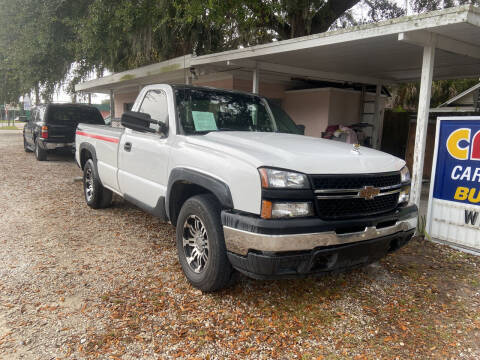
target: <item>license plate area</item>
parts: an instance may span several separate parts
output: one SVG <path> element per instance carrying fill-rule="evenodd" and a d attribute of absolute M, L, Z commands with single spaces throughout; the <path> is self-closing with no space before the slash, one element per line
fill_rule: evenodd
<path fill-rule="evenodd" d="M 328 249 L 322 249 L 315 252 L 313 258 L 311 271 L 326 271 L 336 269 L 346 268 L 375 261 L 385 256 L 390 248 L 390 243 L 393 239 L 393 237 L 387 237 L 389 238 L 375 239 L 354 243 Z"/>

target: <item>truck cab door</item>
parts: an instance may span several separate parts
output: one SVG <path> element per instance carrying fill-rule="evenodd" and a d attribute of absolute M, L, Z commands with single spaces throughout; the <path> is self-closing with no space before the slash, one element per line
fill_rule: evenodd
<path fill-rule="evenodd" d="M 30 117 L 26 123 L 25 124 L 23 130 L 24 137 L 26 141 L 29 145 L 32 143 L 31 137 L 31 133 L 30 129 L 33 119 L 32 121 L 35 111 L 35 109 L 34 108 L 31 112 Z"/>
<path fill-rule="evenodd" d="M 131 129 L 126 129 L 122 137 L 119 145 L 118 166 L 118 181 L 120 190 L 124 195 L 127 200 L 133 199 L 143 204 L 153 208 L 156 206 L 160 197 L 165 196 L 167 187 L 167 177 L 169 153 L 169 143 L 171 140 L 167 134 L 161 134 L 158 130 L 158 125 L 152 123 L 151 127 L 157 131 L 153 133 L 136 131 Z M 155 89 L 147 91 L 138 111 L 149 114 L 152 119 L 168 124 L 168 109 L 167 94 L 162 90 Z"/>

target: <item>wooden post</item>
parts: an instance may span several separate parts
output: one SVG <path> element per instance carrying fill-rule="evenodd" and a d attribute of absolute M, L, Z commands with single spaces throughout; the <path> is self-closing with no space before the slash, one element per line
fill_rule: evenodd
<path fill-rule="evenodd" d="M 373 123 L 374 127 L 373 136 L 373 142 L 372 144 L 374 149 L 379 149 L 381 144 L 381 133 L 382 129 L 380 115 L 380 102 L 382 86 L 381 84 L 377 84 L 376 87 L 376 92 L 374 106 L 374 119 Z"/>
<path fill-rule="evenodd" d="M 417 118 L 416 132 L 412 176 L 411 201 L 419 207 L 422 187 L 423 170 L 428 125 L 432 83 L 435 55 L 435 39 L 431 39 L 434 40 L 428 45 L 424 45 L 421 80 Z"/>
<path fill-rule="evenodd" d="M 259 90 L 259 70 L 257 66 L 256 66 L 253 71 L 253 78 L 252 93 L 257 94 L 258 94 Z"/>
<path fill-rule="evenodd" d="M 110 91 L 110 117 L 112 122 L 115 117 L 115 109 L 114 96 L 114 92 L 112 88 Z"/>

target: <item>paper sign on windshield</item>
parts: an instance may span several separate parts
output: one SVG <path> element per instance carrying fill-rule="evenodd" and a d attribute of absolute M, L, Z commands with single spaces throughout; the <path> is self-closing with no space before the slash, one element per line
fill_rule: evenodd
<path fill-rule="evenodd" d="M 213 131 L 217 130 L 217 126 L 215 121 L 214 114 L 211 112 L 196 111 L 192 111 L 192 115 L 194 123 L 195 129 L 197 131 Z"/>

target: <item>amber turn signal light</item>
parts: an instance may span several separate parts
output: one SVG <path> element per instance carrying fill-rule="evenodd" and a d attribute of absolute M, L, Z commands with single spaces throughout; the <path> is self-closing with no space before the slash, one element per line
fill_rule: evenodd
<path fill-rule="evenodd" d="M 269 186 L 268 176 L 267 173 L 266 169 L 262 168 L 258 170 L 261 176 L 261 184 L 262 188 L 268 188 Z"/>
<path fill-rule="evenodd" d="M 271 219 L 272 215 L 272 202 L 266 200 L 262 200 L 261 217 L 265 219 Z"/>

